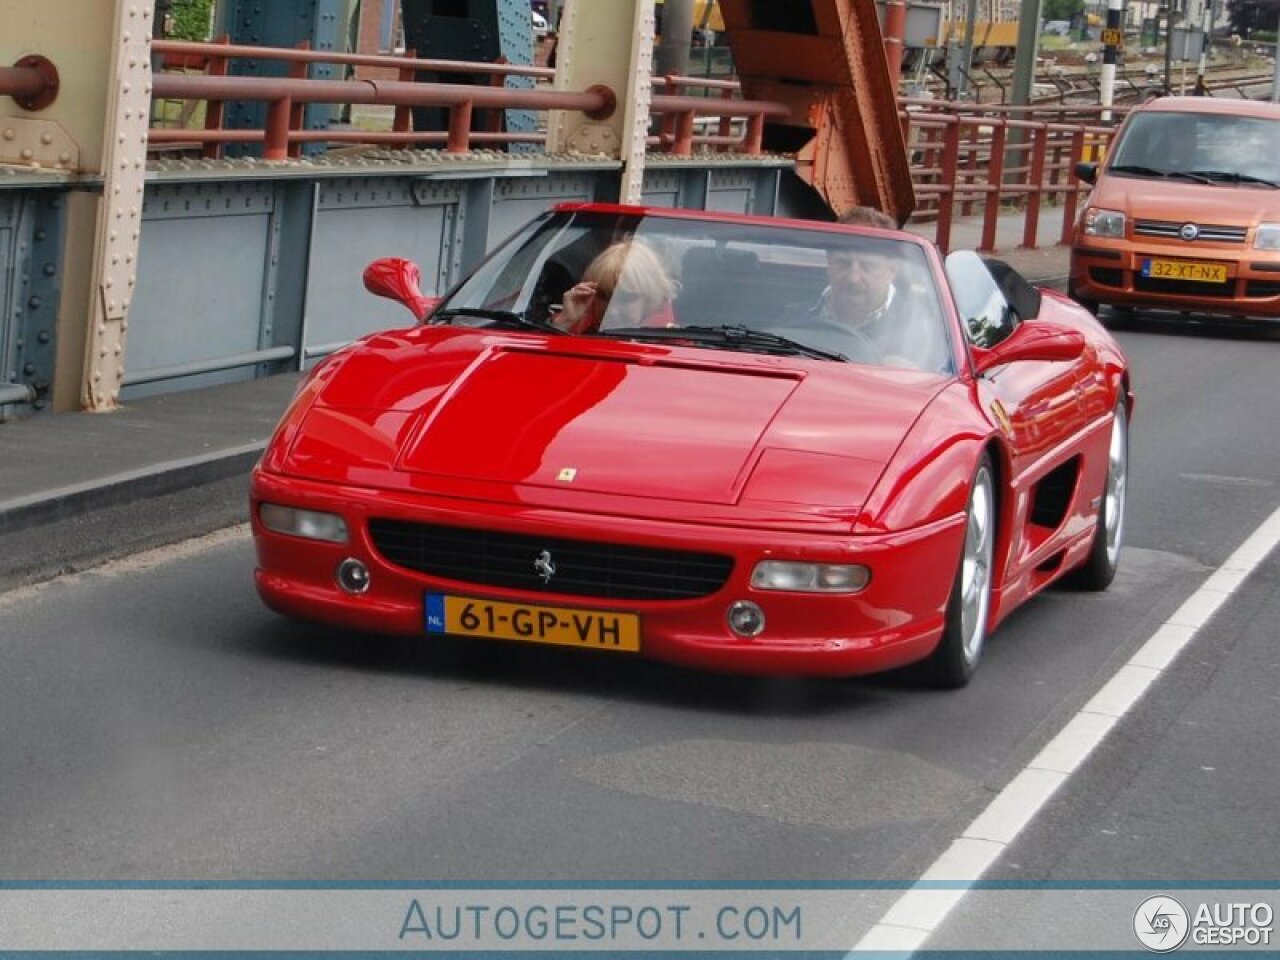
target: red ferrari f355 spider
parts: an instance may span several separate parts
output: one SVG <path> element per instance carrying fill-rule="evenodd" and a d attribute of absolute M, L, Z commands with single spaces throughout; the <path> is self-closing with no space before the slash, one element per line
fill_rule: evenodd
<path fill-rule="evenodd" d="M 988 633 L 1014 607 L 1062 577 L 1099 590 L 1115 576 L 1123 536 L 1132 394 L 1123 353 L 1092 315 L 1062 295 L 1035 289 L 1005 264 L 962 250 L 943 259 L 932 245 L 906 233 L 824 223 L 593 204 L 560 205 L 520 230 L 441 300 L 424 297 L 408 260 L 377 260 L 366 272 L 366 285 L 409 306 L 420 323 L 368 336 L 317 365 L 302 385 L 253 475 L 251 495 L 259 593 L 270 607 L 287 615 L 383 633 L 473 637 L 611 651 L 720 670 L 802 675 L 860 674 L 917 662 L 940 686 L 964 685 L 979 662 Z"/>

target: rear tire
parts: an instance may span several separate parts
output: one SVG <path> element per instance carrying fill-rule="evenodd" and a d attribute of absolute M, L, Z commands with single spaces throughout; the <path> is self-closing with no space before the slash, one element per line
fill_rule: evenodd
<path fill-rule="evenodd" d="M 1107 588 L 1115 577 L 1123 544 L 1128 468 L 1128 422 L 1126 404 L 1121 400 L 1116 407 L 1109 446 L 1107 475 L 1098 514 L 1095 534 L 1087 559 L 1070 577 L 1070 583 L 1082 589 L 1099 591 Z"/>
<path fill-rule="evenodd" d="M 967 510 L 964 543 L 946 611 L 943 635 L 934 651 L 922 664 L 925 678 L 935 686 L 950 689 L 966 686 L 976 669 L 984 650 L 990 609 L 991 586 L 996 528 L 994 472 L 989 455 L 984 453 L 977 465 L 971 485 Z"/>

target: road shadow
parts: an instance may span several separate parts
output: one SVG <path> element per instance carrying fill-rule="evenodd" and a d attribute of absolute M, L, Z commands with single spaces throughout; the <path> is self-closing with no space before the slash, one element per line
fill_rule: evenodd
<path fill-rule="evenodd" d="M 1280 319 L 1247 319 L 1217 316 L 1175 311 L 1121 310 L 1103 307 L 1099 318 L 1109 330 L 1195 338 L 1265 342 L 1280 342 Z"/>
<path fill-rule="evenodd" d="M 720 673 L 651 661 L 636 656 L 478 639 L 428 636 L 403 637 L 364 633 L 268 616 L 257 629 L 241 634 L 240 645 L 245 654 L 323 670 L 419 676 L 425 680 L 571 693 L 746 716 L 809 716 L 880 708 L 890 701 L 930 689 L 912 670 L 849 678 L 774 677 Z"/>

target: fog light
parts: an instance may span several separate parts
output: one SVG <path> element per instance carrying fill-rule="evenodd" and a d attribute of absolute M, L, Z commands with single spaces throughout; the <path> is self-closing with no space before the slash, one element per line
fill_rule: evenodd
<path fill-rule="evenodd" d="M 368 569 L 362 561 L 354 558 L 347 558 L 340 563 L 336 572 L 336 580 L 341 589 L 352 594 L 364 594 L 370 587 L 370 574 Z"/>
<path fill-rule="evenodd" d="M 737 601 L 730 606 L 727 615 L 727 621 L 730 628 L 734 633 L 744 637 L 757 637 L 765 628 L 765 617 L 761 608 L 752 601 Z"/>

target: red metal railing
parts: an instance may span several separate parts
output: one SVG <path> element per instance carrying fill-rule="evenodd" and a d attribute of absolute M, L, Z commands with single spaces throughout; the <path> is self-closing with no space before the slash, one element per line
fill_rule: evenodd
<path fill-rule="evenodd" d="M 216 72 L 211 65 L 233 59 L 256 59 L 308 64 L 317 63 L 339 66 L 390 68 L 397 71 L 450 73 L 489 76 L 527 76 L 549 80 L 554 78 L 555 69 L 517 64 L 416 58 L 412 55 L 354 54 L 312 50 L 305 48 L 278 48 L 231 44 L 223 40 L 210 43 L 183 41 L 155 40 L 151 50 L 162 57 L 165 66 L 191 68 Z"/>
<path fill-rule="evenodd" d="M 152 129 L 152 145 L 199 144 L 206 156 L 216 156 L 226 143 L 261 143 L 267 160 L 282 160 L 298 154 L 306 142 L 361 143 L 401 146 L 442 144 L 447 152 L 463 153 L 475 146 L 520 142 L 545 143 L 545 134 L 502 131 L 496 121 L 474 131 L 473 112 L 485 109 L 491 119 L 508 109 L 581 111 L 595 117 L 609 116 L 616 106 L 614 93 L 604 88 L 575 91 L 502 87 L 509 75 L 551 80 L 551 69 L 501 63 L 481 63 L 236 45 L 157 41 L 152 47 L 171 66 L 205 71 L 196 75 L 159 72 L 154 79 L 155 98 L 206 102 L 205 129 Z M 1074 163 L 1097 156 L 1110 140 L 1114 127 L 1100 121 L 1101 107 L 1057 105 L 1014 107 L 901 98 L 898 105 L 918 203 L 912 220 L 936 223 L 935 241 L 947 251 L 955 217 L 982 214 L 980 250 L 995 249 L 997 221 L 1013 210 L 1023 215 L 1022 245 L 1034 248 L 1044 205 L 1063 206 L 1063 232 L 1054 242 L 1067 242 L 1079 195 L 1087 188 L 1074 177 Z M 659 122 L 649 144 L 677 155 L 690 155 L 697 147 L 759 154 L 766 119 L 787 117 L 790 111 L 779 103 L 742 100 L 736 80 L 673 76 L 655 77 L 651 111 Z M 391 106 L 394 111 L 390 130 L 302 130 L 302 107 L 309 103 Z M 263 129 L 222 129 L 222 103 L 232 100 L 265 103 L 267 114 Z M 395 70 L 395 80 L 310 80 L 304 74 L 313 63 Z M 291 76 L 282 78 L 229 76 L 227 64 L 235 56 L 288 62 Z M 411 109 L 425 106 L 446 108 L 447 130 L 412 131 Z M 487 76 L 490 84 L 412 82 L 418 72 Z M 713 118 L 715 133 L 697 131 L 697 117 Z"/>
<path fill-rule="evenodd" d="M 503 132 L 497 119 L 505 109 L 578 110 L 605 117 L 613 110 L 613 92 L 600 88 L 574 93 L 564 91 L 516 89 L 501 86 L 509 75 L 551 80 L 555 70 L 522 65 L 429 59 L 406 56 L 343 54 L 299 48 L 271 48 L 231 44 L 157 41 L 152 46 L 168 68 L 204 70 L 202 74 L 157 73 L 154 89 L 155 98 L 207 102 L 204 130 L 153 128 L 149 142 L 155 145 L 200 144 L 205 156 L 217 156 L 223 143 L 264 143 L 264 158 L 275 161 L 299 154 L 303 142 L 367 143 L 401 146 L 444 143 L 447 152 L 464 152 L 474 144 L 545 142 L 545 134 Z M 738 100 L 734 82 L 670 76 L 658 85 L 672 93 L 654 93 L 650 111 L 662 117 L 663 133 L 651 141 L 675 154 L 688 155 L 697 144 L 759 154 L 765 117 L 787 116 L 787 109 L 779 104 Z M 390 130 L 303 131 L 301 113 L 303 103 L 391 104 L 396 109 Z M 290 80 L 309 84 L 284 86 L 285 80 L 265 80 L 272 89 L 245 83 L 259 78 L 228 77 L 228 62 L 235 57 L 278 61 L 290 64 Z M 315 63 L 396 70 L 397 80 L 324 81 L 304 79 L 307 66 Z M 264 130 L 223 130 L 223 103 L 229 100 L 259 101 L 269 105 Z M 446 107 L 449 111 L 448 131 L 412 131 L 410 111 L 415 106 Z M 417 72 L 487 76 L 491 85 L 413 83 Z M 696 135 L 694 129 L 697 116 L 719 117 L 718 133 Z M 719 100 L 685 95 L 682 91 L 697 86 L 722 90 Z M 490 120 L 483 131 L 471 131 L 474 110 L 488 109 Z M 743 121 L 743 136 L 733 136 L 734 120 Z M 373 85 L 374 91 L 359 89 L 360 84 Z"/>
<path fill-rule="evenodd" d="M 935 241 L 944 252 L 949 249 L 955 215 L 970 216 L 980 209 L 982 221 L 978 250 L 994 250 L 1000 217 L 1012 211 L 1023 216 L 1022 247 L 1037 247 L 1041 212 L 1046 203 L 1063 206 L 1062 228 L 1055 243 L 1068 243 L 1080 194 L 1089 189 L 1073 175 L 1076 162 L 1101 156 L 1114 132 L 1114 126 L 1099 121 L 1100 107 L 1013 107 L 903 99 L 899 115 L 912 164 L 913 182 L 918 202 L 913 220 L 936 222 Z"/>
<path fill-rule="evenodd" d="M 743 138 L 734 135 L 734 117 L 717 109 L 703 115 L 718 118 L 717 133 L 698 135 L 695 128 L 693 115 L 686 117 L 675 112 L 668 113 L 663 117 L 658 136 L 649 139 L 651 143 L 678 155 L 690 154 L 695 144 L 713 147 L 720 152 L 743 146 Z M 654 78 L 655 94 L 668 93 L 675 95 L 686 94 L 697 88 L 705 91 L 704 98 L 716 91 L 721 101 L 733 101 L 740 95 L 740 83 L 731 79 L 693 77 L 670 74 Z M 747 129 L 746 139 L 756 139 L 758 135 L 756 131 Z"/>
<path fill-rule="evenodd" d="M 553 109 L 574 110 L 601 117 L 610 115 L 617 104 L 613 92 L 601 87 L 581 92 L 509 89 L 462 84 L 416 83 L 397 81 L 338 81 L 227 76 L 160 74 L 153 79 L 153 95 L 163 99 L 260 102 L 268 105 L 264 130 L 186 130 L 152 131 L 151 143 L 198 142 L 207 143 L 262 142 L 265 160 L 287 160 L 292 142 L 353 139 L 363 142 L 404 143 L 443 138 L 448 152 L 466 152 L 474 140 L 492 139 L 497 136 L 471 132 L 471 120 L 474 109 Z M 293 112 L 295 106 L 311 103 L 381 105 L 397 107 L 434 106 L 448 109 L 448 132 L 431 134 L 426 132 L 307 131 L 298 129 Z M 502 134 L 500 139 L 521 139 L 516 135 Z"/>
<path fill-rule="evenodd" d="M 22 57 L 12 67 L 0 67 L 0 95 L 10 95 L 24 110 L 35 111 L 41 110 L 53 103 L 57 96 L 59 88 L 59 76 L 54 63 L 42 56 L 33 54 Z"/>

